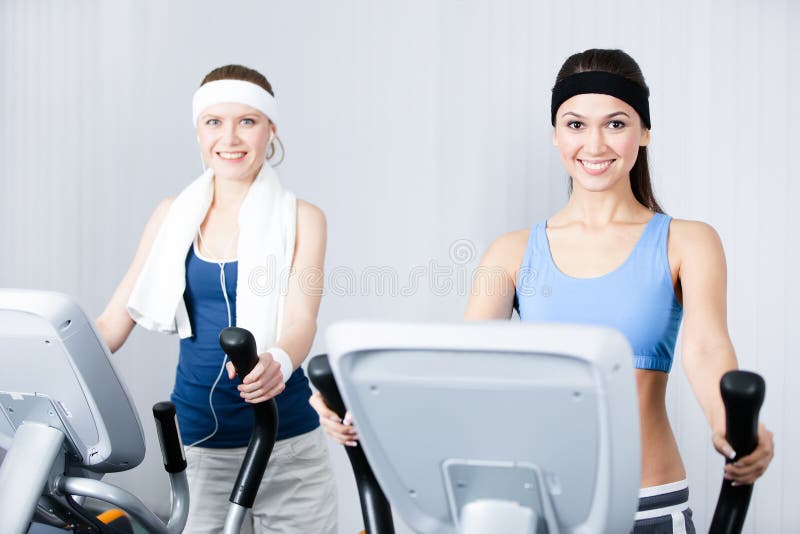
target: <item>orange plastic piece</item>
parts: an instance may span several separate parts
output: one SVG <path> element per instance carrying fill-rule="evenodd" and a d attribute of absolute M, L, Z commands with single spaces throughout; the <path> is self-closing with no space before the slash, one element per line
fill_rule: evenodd
<path fill-rule="evenodd" d="M 119 509 L 110 509 L 98 515 L 96 518 L 105 524 L 109 524 L 114 521 L 122 517 L 127 517 L 127 514 L 123 510 Z"/>

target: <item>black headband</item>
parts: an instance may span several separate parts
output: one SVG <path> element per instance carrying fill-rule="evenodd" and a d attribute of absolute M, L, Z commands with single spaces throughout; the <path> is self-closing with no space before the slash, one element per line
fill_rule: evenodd
<path fill-rule="evenodd" d="M 559 107 L 568 99 L 579 94 L 603 94 L 613 96 L 627 103 L 636 110 L 646 128 L 651 129 L 648 98 L 650 93 L 648 89 L 622 76 L 602 71 L 589 71 L 573 74 L 560 81 L 553 87 L 551 105 L 551 124 L 555 126 L 556 113 Z"/>

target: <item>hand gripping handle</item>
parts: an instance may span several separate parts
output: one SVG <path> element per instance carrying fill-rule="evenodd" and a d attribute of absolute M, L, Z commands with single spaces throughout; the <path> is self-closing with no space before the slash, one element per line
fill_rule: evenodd
<path fill-rule="evenodd" d="M 256 343 L 253 336 L 248 330 L 235 327 L 230 327 L 222 330 L 219 337 L 219 341 L 221 346 L 234 366 L 238 376 L 242 379 L 253 370 L 259 361 L 256 347 Z"/>
<path fill-rule="evenodd" d="M 277 436 L 278 420 L 277 406 L 274 398 L 261 403 L 253 404 L 254 425 L 249 444 L 229 501 L 249 509 L 252 507 Z M 229 327 L 220 332 L 219 343 L 233 364 L 240 379 L 248 375 L 259 362 L 255 340 L 249 331 L 241 328 Z"/>
<path fill-rule="evenodd" d="M 365 528 L 367 534 L 394 534 L 394 529 L 390 505 L 377 481 L 360 444 L 355 447 L 345 447 L 353 470 L 357 485 Z M 333 375 L 327 355 L 322 354 L 314 357 L 310 360 L 308 367 L 308 376 L 313 385 L 318 389 L 326 403 L 337 415 L 341 420 L 346 415 L 346 409 Z"/>
<path fill-rule="evenodd" d="M 733 460 L 727 459 L 726 463 L 733 462 L 751 453 L 758 446 L 758 415 L 764 399 L 766 386 L 762 377 L 756 373 L 735 370 L 727 372 L 721 379 L 720 386 L 722 397 L 726 410 L 726 438 L 737 454 Z M 739 534 L 743 526 L 752 492 L 753 485 L 732 486 L 731 481 L 723 479 L 719 497 L 709 532 L 713 534 Z"/>

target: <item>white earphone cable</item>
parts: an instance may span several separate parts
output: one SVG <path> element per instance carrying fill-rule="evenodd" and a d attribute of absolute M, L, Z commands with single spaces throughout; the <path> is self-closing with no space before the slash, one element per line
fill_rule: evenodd
<path fill-rule="evenodd" d="M 224 373 L 226 364 L 228 360 L 227 355 L 224 355 L 221 367 L 215 380 L 209 392 L 208 401 L 211 412 L 214 422 L 214 430 L 208 435 L 186 446 L 187 450 L 214 437 L 219 429 L 219 425 L 217 415 L 213 403 L 213 395 L 216 387 Z M 232 321 L 230 301 L 227 293 L 225 271 L 224 269 L 225 261 L 216 261 L 220 268 L 220 284 L 226 305 L 227 315 L 227 323 L 228 327 L 233 326 Z M 198 228 L 198 234 L 201 242 L 206 250 L 210 251 L 203 238 L 200 228 Z M 233 242 L 238 234 L 237 230 L 231 243 Z M 230 250 L 230 243 L 228 247 Z"/>

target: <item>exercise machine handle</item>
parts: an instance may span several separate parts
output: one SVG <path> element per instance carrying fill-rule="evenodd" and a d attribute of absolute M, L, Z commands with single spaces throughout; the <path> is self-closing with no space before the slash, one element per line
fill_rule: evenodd
<path fill-rule="evenodd" d="M 181 472 L 185 470 L 187 466 L 182 445 L 179 434 L 175 405 L 170 401 L 160 402 L 155 404 L 152 409 L 156 424 L 157 431 L 161 447 L 165 470 L 172 474 Z"/>
<path fill-rule="evenodd" d="M 259 487 L 277 436 L 278 414 L 275 398 L 253 405 L 254 425 L 252 435 L 234 487 L 230 497 L 230 502 L 246 508 L 252 508 Z M 219 338 L 220 345 L 233 364 L 238 376 L 242 379 L 253 370 L 259 361 L 255 341 L 251 333 L 245 329 L 230 326 L 221 331 Z"/>
<path fill-rule="evenodd" d="M 762 376 L 752 372 L 735 370 L 727 372 L 721 379 L 720 388 L 726 411 L 726 438 L 737 454 L 733 460 L 727 458 L 726 463 L 730 463 L 750 454 L 758 446 L 758 415 L 764 399 L 766 386 Z M 753 488 L 753 485 L 732 486 L 731 481 L 723 479 L 719 497 L 709 532 L 713 534 L 739 534 L 742 530 Z"/>
<path fill-rule="evenodd" d="M 345 446 L 345 448 L 353 470 L 358 490 L 366 534 L 395 534 L 390 505 L 375 477 L 361 446 L 358 444 L 354 447 Z M 336 413 L 339 418 L 343 419 L 346 413 L 346 409 L 333 375 L 327 354 L 320 354 L 311 359 L 308 366 L 308 378 L 321 394 L 327 405 Z"/>
<path fill-rule="evenodd" d="M 220 333 L 219 341 L 222 348 L 234 366 L 238 375 L 242 379 L 253 370 L 253 369 L 259 362 L 255 340 L 251 333 L 246 329 L 235 327 L 224 328 Z"/>

